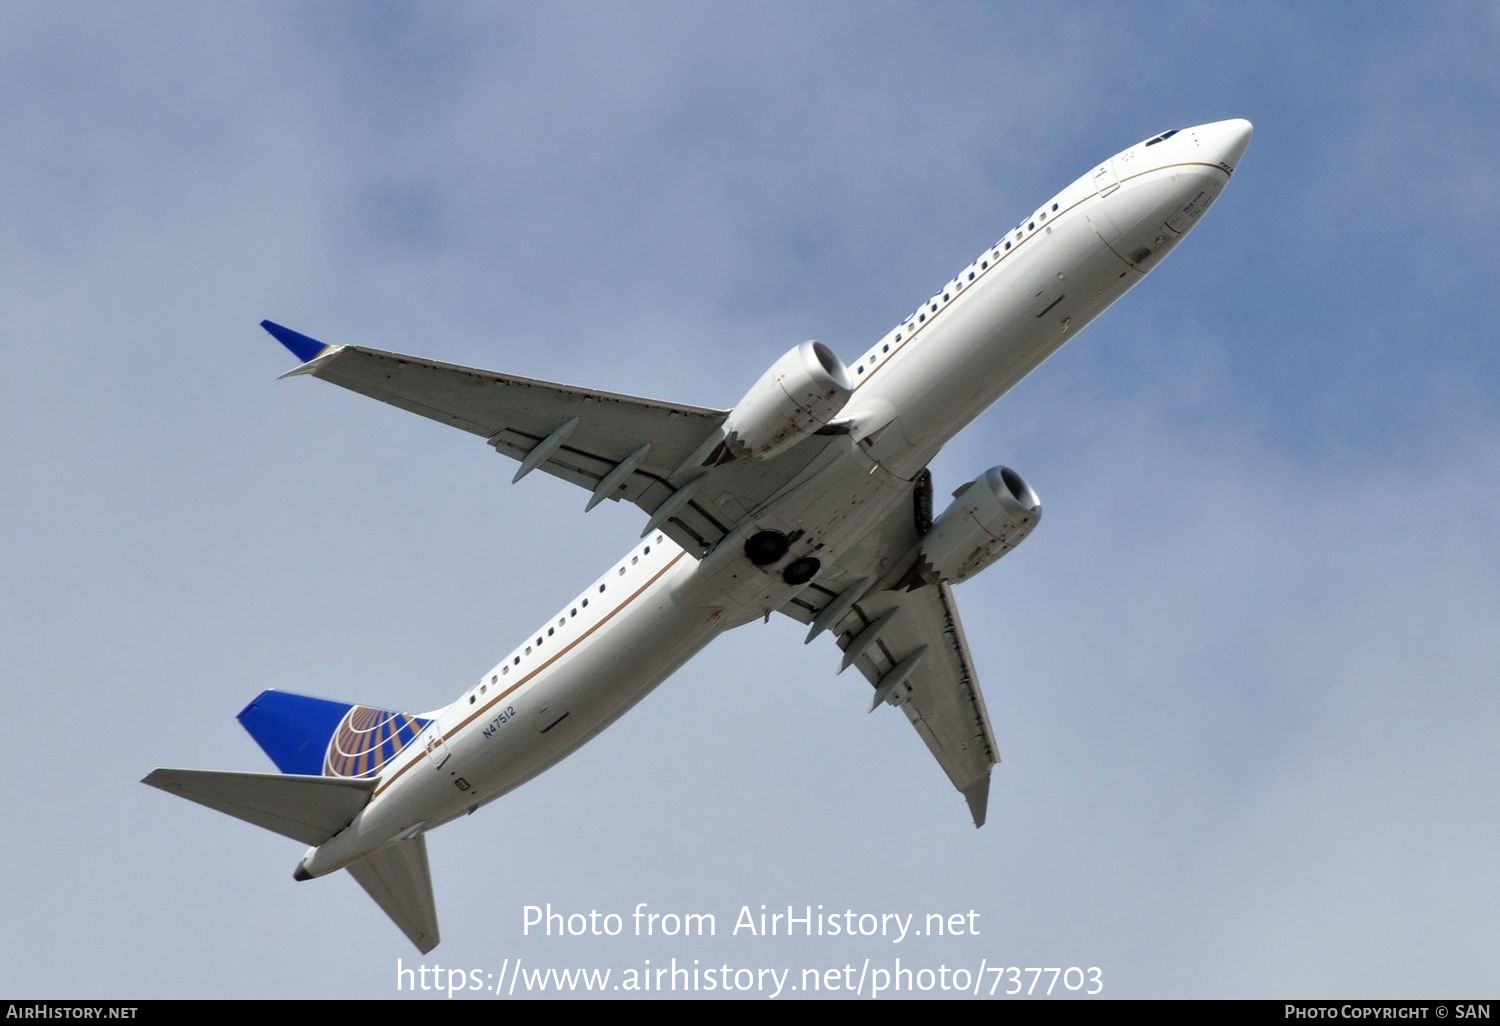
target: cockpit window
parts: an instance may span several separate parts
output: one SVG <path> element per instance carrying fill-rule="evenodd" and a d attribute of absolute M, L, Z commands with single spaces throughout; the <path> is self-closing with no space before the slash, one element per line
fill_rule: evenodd
<path fill-rule="evenodd" d="M 1152 139 L 1145 143 L 1146 146 L 1150 146 L 1170 138 L 1181 130 L 1174 129 L 1166 132 Z"/>

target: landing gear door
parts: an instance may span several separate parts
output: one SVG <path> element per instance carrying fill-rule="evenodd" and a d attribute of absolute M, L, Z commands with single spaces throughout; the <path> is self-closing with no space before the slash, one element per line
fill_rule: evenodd
<path fill-rule="evenodd" d="M 1106 196 L 1119 188 L 1119 182 L 1111 159 L 1094 172 L 1092 178 L 1097 194 L 1101 197 Z"/>

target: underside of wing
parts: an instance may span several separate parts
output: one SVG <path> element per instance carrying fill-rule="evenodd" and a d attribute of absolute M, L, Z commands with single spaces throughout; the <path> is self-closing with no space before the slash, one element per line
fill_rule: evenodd
<path fill-rule="evenodd" d="M 590 509 L 605 499 L 632 502 L 650 515 L 647 530 L 662 530 L 690 552 L 701 555 L 722 540 L 744 516 L 779 491 L 836 440 L 820 435 L 805 440 L 775 459 L 708 467 L 728 412 L 549 382 L 360 347 L 327 345 L 268 321 L 262 325 L 304 362 L 287 375 L 310 375 L 446 425 L 480 436 L 499 452 L 518 461 L 515 481 L 537 469 L 588 490 Z"/>
<path fill-rule="evenodd" d="M 964 796 L 977 827 L 985 822 L 991 766 L 1001 760 L 950 587 L 943 582 L 912 591 L 881 591 L 859 601 L 835 629 L 847 665 L 858 669 L 874 689 L 871 711 L 885 702 L 901 709 L 954 785 Z"/>
<path fill-rule="evenodd" d="M 991 766 L 1001 761 L 950 585 L 940 583 L 909 592 L 885 592 L 861 603 L 838 639 L 847 656 L 857 645 L 859 653 L 851 662 L 875 688 L 875 703 L 885 702 L 900 707 L 967 803 L 977 827 L 985 822 Z M 892 616 L 867 646 L 865 632 L 887 614 Z"/>
<path fill-rule="evenodd" d="M 857 668 L 873 688 L 871 711 L 886 703 L 900 707 L 948 777 L 965 798 L 976 826 L 985 822 L 991 766 L 1001 761 L 951 588 L 945 583 L 927 584 L 910 591 L 892 586 L 905 570 L 901 557 L 910 555 L 930 515 L 930 491 L 925 476 L 915 483 L 911 504 L 895 510 L 880 530 L 871 533 L 860 548 L 840 559 L 835 577 L 823 577 L 780 611 L 812 626 L 808 640 L 825 630 L 832 631 L 844 653 L 843 666 Z"/>

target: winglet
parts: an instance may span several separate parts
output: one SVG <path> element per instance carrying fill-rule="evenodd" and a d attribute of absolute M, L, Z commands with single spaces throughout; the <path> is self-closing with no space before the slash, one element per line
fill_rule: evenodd
<path fill-rule="evenodd" d="M 990 781 L 990 776 L 987 770 L 984 775 L 960 790 L 966 801 L 977 829 L 985 824 Z"/>
<path fill-rule="evenodd" d="M 260 326 L 275 338 L 303 363 L 310 362 L 329 349 L 329 345 L 268 320 L 263 320 Z"/>

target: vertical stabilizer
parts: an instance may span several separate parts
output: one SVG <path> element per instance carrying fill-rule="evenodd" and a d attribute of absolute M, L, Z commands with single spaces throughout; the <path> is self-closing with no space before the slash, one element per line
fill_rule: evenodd
<path fill-rule="evenodd" d="M 424 731 L 431 721 L 410 714 L 272 690 L 263 691 L 238 714 L 239 721 L 283 773 L 356 778 L 377 777 L 383 768 Z"/>

